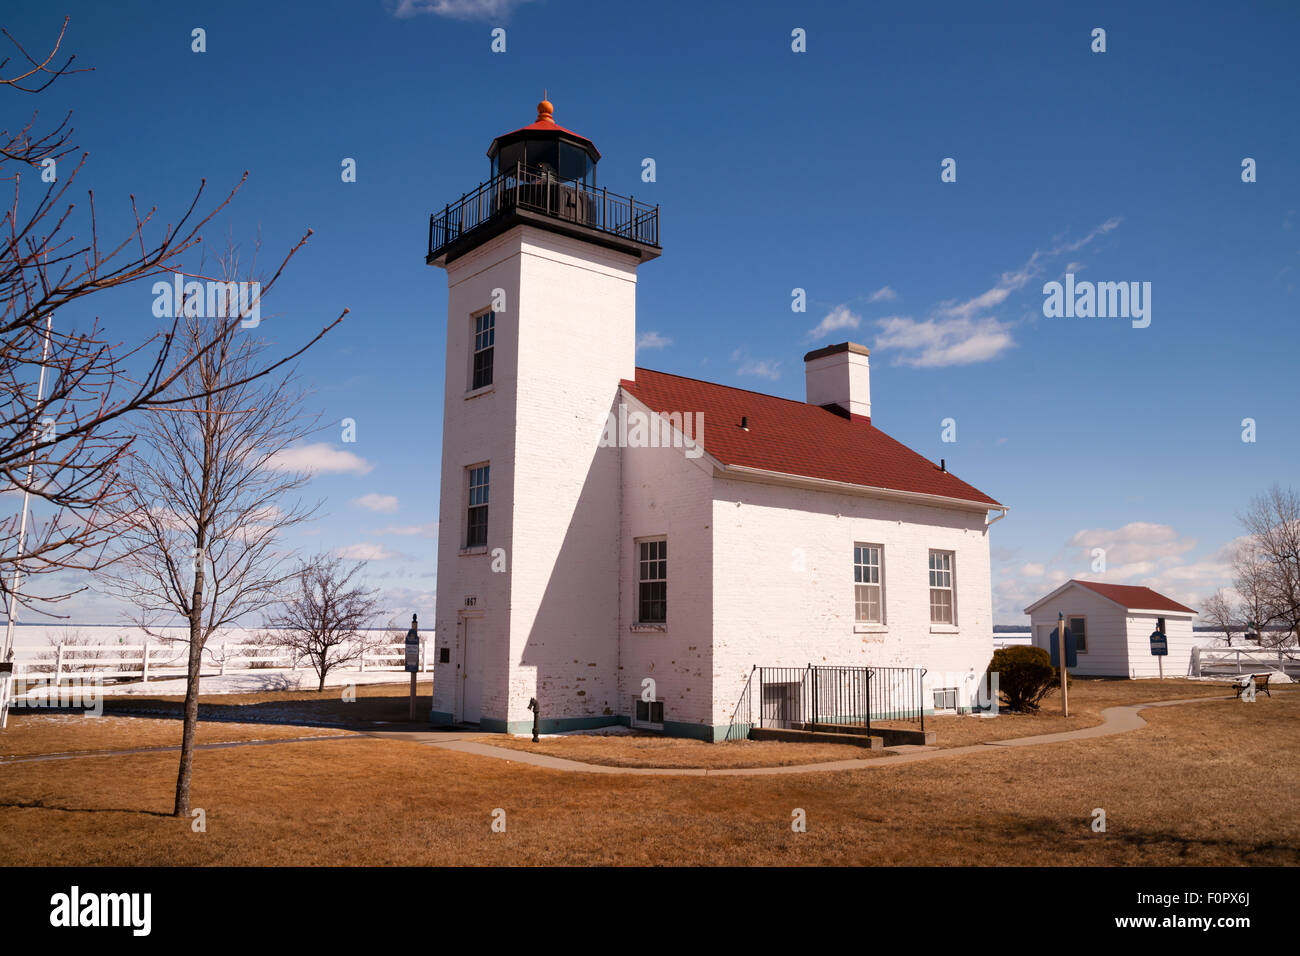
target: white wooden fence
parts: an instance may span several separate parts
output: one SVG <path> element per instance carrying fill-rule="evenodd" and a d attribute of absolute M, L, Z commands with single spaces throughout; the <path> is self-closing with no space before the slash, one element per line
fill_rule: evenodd
<path fill-rule="evenodd" d="M 188 645 L 183 642 L 151 643 L 147 641 L 141 644 L 95 644 L 15 645 L 14 678 L 49 677 L 55 683 L 72 674 L 90 673 L 103 678 L 139 678 L 142 682 L 185 675 L 187 669 Z M 214 667 L 222 677 L 230 671 L 241 672 L 270 668 L 297 670 L 311 667 L 306 658 L 278 645 L 238 643 L 208 645 L 204 650 L 204 668 Z M 362 673 L 381 671 L 405 671 L 405 646 L 403 642 L 370 645 L 358 658 L 332 670 L 340 671 L 357 670 Z M 430 653 L 429 637 L 420 637 L 419 671 L 432 671 L 434 662 Z"/>
<path fill-rule="evenodd" d="M 1193 647 L 1191 658 L 1191 676 L 1196 677 L 1227 673 L 1240 674 L 1265 672 L 1285 674 L 1292 678 L 1300 676 L 1300 657 L 1295 647 L 1269 649 L 1256 647 L 1248 648 L 1226 647 Z"/>

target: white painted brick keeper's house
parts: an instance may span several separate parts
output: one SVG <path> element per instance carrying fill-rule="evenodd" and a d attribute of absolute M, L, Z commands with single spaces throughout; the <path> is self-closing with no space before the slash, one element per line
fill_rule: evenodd
<path fill-rule="evenodd" d="M 536 123 L 492 141 L 490 181 L 431 218 L 428 262 L 446 269 L 449 287 L 436 627 L 438 654 L 431 719 L 520 734 L 531 728 L 535 698 L 543 732 L 637 722 L 638 716 L 668 733 L 714 740 L 724 737 L 753 666 L 861 665 L 927 668 L 925 696 L 938 689 L 942 705 L 966 709 L 993 653 L 988 524 L 1004 506 L 879 431 L 871 423 L 868 349 L 847 342 L 806 356 L 807 402 L 789 400 L 635 367 L 637 266 L 659 256 L 658 210 L 596 186 L 597 150 L 590 140 L 554 124 L 551 105 L 543 100 Z"/>

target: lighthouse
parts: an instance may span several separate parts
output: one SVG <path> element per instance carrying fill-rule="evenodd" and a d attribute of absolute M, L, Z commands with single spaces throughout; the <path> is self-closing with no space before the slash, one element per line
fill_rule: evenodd
<path fill-rule="evenodd" d="M 436 626 L 437 656 L 432 711 L 434 723 L 478 725 L 483 730 L 522 732 L 533 725 L 529 702 L 536 698 L 542 729 L 606 724 L 618 706 L 621 486 L 619 449 L 600 443 L 607 420 L 617 410 L 621 381 L 635 377 L 635 297 L 638 266 L 660 254 L 658 207 L 609 190 L 597 168 L 602 156 L 592 140 L 556 123 L 553 104 L 543 98 L 533 123 L 491 140 L 488 179 L 431 215 L 426 262 L 446 271 L 448 288 Z"/>

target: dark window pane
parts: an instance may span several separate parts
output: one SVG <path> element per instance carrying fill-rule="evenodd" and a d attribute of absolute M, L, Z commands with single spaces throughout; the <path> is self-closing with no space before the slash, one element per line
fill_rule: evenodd
<path fill-rule="evenodd" d="M 526 162 L 529 166 L 547 169 L 553 174 L 557 174 L 558 160 L 558 143 L 554 140 L 532 140 L 526 142 Z"/>
<path fill-rule="evenodd" d="M 472 389 L 483 388 L 493 383 L 493 348 L 487 348 L 474 354 L 473 363 Z"/>
<path fill-rule="evenodd" d="M 466 547 L 472 547 L 486 546 L 487 541 L 487 529 L 488 507 L 484 505 L 469 508 Z"/>
<path fill-rule="evenodd" d="M 586 174 L 587 164 L 587 155 L 584 149 L 562 141 L 559 145 L 559 174 L 562 179 L 573 180 L 583 180 Z"/>

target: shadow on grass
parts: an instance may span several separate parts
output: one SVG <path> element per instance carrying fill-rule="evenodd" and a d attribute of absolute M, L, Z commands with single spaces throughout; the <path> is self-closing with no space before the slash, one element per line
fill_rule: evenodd
<path fill-rule="evenodd" d="M 249 702 L 199 702 L 199 721 L 302 726 L 353 730 L 414 731 L 426 732 L 431 729 L 428 717 L 432 699 L 416 696 L 416 721 L 409 720 L 410 695 L 378 696 L 359 696 L 354 702 L 345 702 L 339 695 L 326 692 L 318 698 L 290 698 L 281 700 Z M 127 716 L 180 719 L 184 716 L 181 701 L 134 697 L 104 699 L 105 716 Z"/>
<path fill-rule="evenodd" d="M 188 819 L 170 813 L 136 808 L 90 807 L 71 807 L 47 804 L 40 800 L 30 801 L 0 802 L 0 809 L 34 809 L 73 813 L 121 813 L 143 815 L 172 819 Z"/>
<path fill-rule="evenodd" d="M 1238 839 L 1206 833 L 1191 835 L 1168 829 L 1143 829 L 1130 831 L 1112 822 L 1107 832 L 1090 832 L 1091 818 L 1082 818 L 1073 822 L 1052 818 L 1009 819 L 999 828 L 1010 843 L 1028 848 L 1045 846 L 1076 847 L 1081 854 L 1098 854 L 1103 857 L 1129 849 L 1158 856 L 1165 862 L 1172 853 L 1177 859 L 1160 865 L 1196 864 L 1213 861 L 1205 858 L 1229 858 L 1235 865 L 1292 865 L 1300 863 L 1300 846 L 1273 838 L 1262 840 Z"/>

